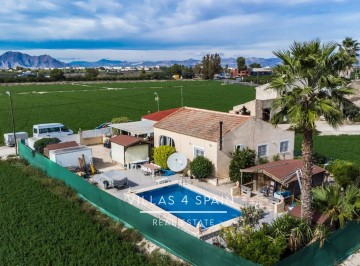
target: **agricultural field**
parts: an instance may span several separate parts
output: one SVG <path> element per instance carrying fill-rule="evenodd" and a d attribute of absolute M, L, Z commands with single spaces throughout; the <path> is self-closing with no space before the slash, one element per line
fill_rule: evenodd
<path fill-rule="evenodd" d="M 179 265 L 181 263 L 171 260 L 169 256 L 154 252 L 150 255 L 145 254 L 136 243 L 143 238 L 133 229 L 124 229 L 122 225 L 114 222 L 109 218 L 78 198 L 75 192 L 62 183 L 45 176 L 38 171 L 18 160 L 0 161 L 0 220 L 0 251 L 1 265 L 168 265 Z"/>
<path fill-rule="evenodd" d="M 13 100 L 16 126 L 16 130 L 31 132 L 33 124 L 42 123 L 61 122 L 76 132 L 80 128 L 84 130 L 93 128 L 103 122 L 109 122 L 113 117 L 126 116 L 135 121 L 140 119 L 145 113 L 158 111 L 154 93 L 159 95 L 160 111 L 181 106 L 181 85 L 183 92 L 183 100 L 184 106 L 195 107 L 228 112 L 233 106 L 255 99 L 255 88 L 238 85 L 223 85 L 217 81 L 177 81 L 149 82 L 88 83 L 50 84 L 6 86 L 0 86 L 0 135 L 12 131 L 12 127 L 9 96 L 4 92 L 9 91 L 13 92 Z"/>
<path fill-rule="evenodd" d="M 360 135 L 342 135 L 338 136 L 314 136 L 314 151 L 322 155 L 333 159 L 337 159 L 351 161 L 360 165 L 360 154 L 359 150 L 360 144 Z M 301 151 L 302 135 L 296 135 L 295 142 L 295 150 Z"/>

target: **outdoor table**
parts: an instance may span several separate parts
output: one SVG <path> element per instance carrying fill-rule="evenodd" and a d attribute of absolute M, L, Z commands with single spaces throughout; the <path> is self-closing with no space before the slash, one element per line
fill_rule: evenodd
<path fill-rule="evenodd" d="M 156 172 L 158 172 L 161 168 L 160 166 L 153 164 L 143 164 L 141 167 L 143 171 L 145 171 L 149 173 L 151 173 L 152 177 L 154 178 Z"/>

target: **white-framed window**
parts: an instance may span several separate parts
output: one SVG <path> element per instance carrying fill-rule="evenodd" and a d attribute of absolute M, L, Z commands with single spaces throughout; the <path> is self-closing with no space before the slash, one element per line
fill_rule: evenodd
<path fill-rule="evenodd" d="M 257 148 L 257 153 L 258 157 L 264 157 L 268 156 L 268 145 L 266 144 L 261 144 L 263 145 L 258 145 Z"/>
<path fill-rule="evenodd" d="M 235 146 L 235 152 L 238 148 L 240 151 L 244 149 L 244 145 L 242 144 L 238 144 L 236 145 Z"/>
<path fill-rule="evenodd" d="M 280 153 L 285 153 L 289 151 L 289 141 L 281 141 L 280 144 Z"/>
<path fill-rule="evenodd" d="M 193 148 L 193 152 L 194 158 L 198 157 L 199 156 L 203 156 L 204 158 L 205 150 L 205 149 L 200 147 L 194 146 Z"/>

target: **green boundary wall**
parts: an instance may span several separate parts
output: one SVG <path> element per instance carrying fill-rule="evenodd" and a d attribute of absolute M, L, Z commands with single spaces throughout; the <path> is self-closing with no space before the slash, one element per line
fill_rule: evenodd
<path fill-rule="evenodd" d="M 177 228 L 171 225 L 157 226 L 153 226 L 154 219 L 158 219 L 148 214 L 140 213 L 140 210 L 126 202 L 119 199 L 91 184 L 67 169 L 55 163 L 38 153 L 33 151 L 22 143 L 19 143 L 19 151 L 20 157 L 26 160 L 34 167 L 40 169 L 50 177 L 64 181 L 68 186 L 72 188 L 82 197 L 112 217 L 119 220 L 141 232 L 147 239 L 177 256 L 194 265 L 218 266 L 219 265 L 241 265 L 252 266 L 257 264 L 234 255 L 221 248 L 214 246 L 184 232 Z"/>
<path fill-rule="evenodd" d="M 360 249 L 360 223 L 355 221 L 351 221 L 347 225 L 331 234 L 325 241 L 322 247 L 320 247 L 318 242 L 312 244 L 306 247 L 292 255 L 284 259 L 277 264 L 279 266 L 304 266 L 302 265 L 311 266 L 325 266 L 336 265 L 340 263 L 344 260 L 356 250 Z"/>

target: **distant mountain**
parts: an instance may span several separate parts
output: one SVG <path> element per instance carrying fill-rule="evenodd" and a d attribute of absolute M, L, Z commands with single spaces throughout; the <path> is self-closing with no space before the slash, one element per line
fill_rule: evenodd
<path fill-rule="evenodd" d="M 10 51 L 5 53 L 0 56 L 0 68 L 16 68 L 17 66 L 21 67 L 32 68 L 61 68 L 66 67 L 66 64 L 60 61 L 55 59 L 48 55 L 32 56 L 23 53 L 17 52 L 12 52 Z"/>
<path fill-rule="evenodd" d="M 133 62 L 125 61 L 101 59 L 101 60 L 95 62 L 81 61 L 73 61 L 67 64 L 51 57 L 50 55 L 30 56 L 30 55 L 18 52 L 13 52 L 9 51 L 0 56 L 0 68 L 15 68 L 18 66 L 29 68 L 53 68 L 76 67 L 94 68 L 99 67 L 136 67 L 171 66 L 175 64 L 189 66 L 194 66 L 202 61 L 200 60 L 193 59 L 181 60 L 173 60 L 151 61 L 137 61 Z M 267 58 L 269 59 L 261 58 L 251 57 L 246 59 L 246 64 L 250 64 L 255 62 L 260 64 L 265 67 L 267 66 L 272 67 L 281 62 L 278 58 Z M 237 67 L 236 58 L 222 58 L 222 64 L 223 66 L 227 65 L 233 68 Z"/>

